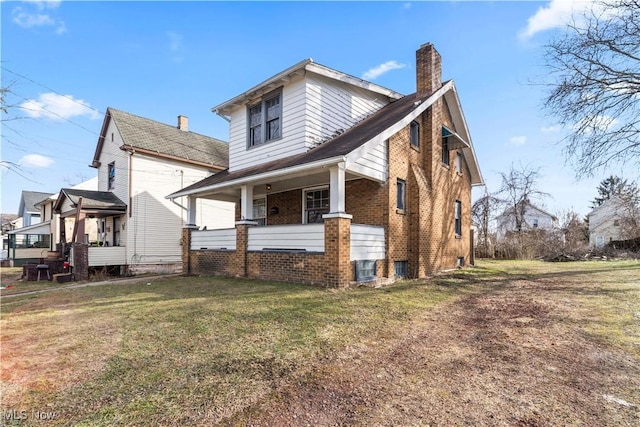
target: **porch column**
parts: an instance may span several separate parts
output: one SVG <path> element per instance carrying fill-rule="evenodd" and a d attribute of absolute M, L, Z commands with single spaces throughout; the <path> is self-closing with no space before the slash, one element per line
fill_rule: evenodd
<path fill-rule="evenodd" d="M 253 220 L 253 186 L 249 185 L 242 185 L 241 188 L 241 221 Z"/>
<path fill-rule="evenodd" d="M 338 165 L 330 168 L 330 213 L 345 213 L 345 169 L 346 167 L 344 162 L 340 162 Z"/>
<path fill-rule="evenodd" d="M 197 208 L 197 198 L 194 196 L 187 196 L 187 222 L 185 227 L 190 228 L 197 228 L 196 222 Z"/>
<path fill-rule="evenodd" d="M 323 215 L 324 223 L 325 253 L 324 257 L 325 269 L 325 283 L 327 287 L 347 287 L 352 279 L 352 272 L 350 256 L 350 229 L 352 216 L 344 213 L 331 213 Z"/>

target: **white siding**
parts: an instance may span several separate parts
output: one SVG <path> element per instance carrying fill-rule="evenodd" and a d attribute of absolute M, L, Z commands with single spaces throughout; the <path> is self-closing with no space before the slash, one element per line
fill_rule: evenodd
<path fill-rule="evenodd" d="M 259 146 L 247 149 L 247 112 L 246 107 L 237 108 L 231 115 L 229 142 L 230 153 L 229 164 L 230 171 L 241 169 L 273 160 L 305 152 L 306 148 L 304 142 L 305 91 L 304 80 L 298 78 L 282 89 L 282 138 L 278 140 Z"/>
<path fill-rule="evenodd" d="M 113 265 L 127 265 L 126 254 L 126 247 L 89 247 L 88 250 L 89 266 L 93 267 Z"/>
<path fill-rule="evenodd" d="M 236 232 L 236 228 L 229 228 L 231 229 L 209 230 L 193 230 L 191 236 L 191 250 L 210 249 L 224 249 L 235 250 L 237 241 Z"/>
<path fill-rule="evenodd" d="M 119 199 L 128 205 L 129 191 L 129 157 L 127 153 L 119 148 L 123 145 L 122 139 L 113 121 L 110 121 L 105 134 L 105 138 L 99 160 L 100 164 L 98 171 L 98 191 L 109 191 L 108 184 L 108 164 L 115 163 L 115 188 L 113 192 Z"/>
<path fill-rule="evenodd" d="M 350 257 L 351 261 L 385 259 L 385 242 L 384 227 L 356 224 L 352 224 L 350 232 L 351 236 L 351 242 Z"/>
<path fill-rule="evenodd" d="M 309 224 L 297 225 L 279 225 L 259 227 L 253 227 L 248 229 L 248 250 L 281 249 L 293 249 L 317 252 L 324 252 L 324 224 Z"/>
<path fill-rule="evenodd" d="M 174 203 L 164 197 L 206 177 L 209 173 L 204 169 L 177 162 L 138 154 L 132 157 L 132 200 L 131 204 L 132 218 L 129 218 L 126 227 L 126 241 L 128 259 L 135 264 L 181 263 L 181 248 L 180 243 L 182 228 L 187 221 L 186 198 L 177 199 Z M 233 227 L 235 208 L 233 203 L 213 201 L 204 201 L 198 204 L 197 218 L 204 222 L 197 225 L 212 229 Z"/>
<path fill-rule="evenodd" d="M 357 174 L 362 175 L 376 179 L 382 182 L 386 182 L 388 175 L 387 142 L 386 140 L 381 142 L 375 147 L 365 153 L 352 164 L 347 166 L 347 170 L 351 171 Z"/>
<path fill-rule="evenodd" d="M 305 77 L 292 80 L 282 88 L 282 139 L 264 145 L 247 149 L 247 112 L 245 106 L 235 109 L 230 115 L 230 170 L 234 171 L 292 155 L 303 153 L 341 132 L 346 130 L 387 104 L 389 100 L 384 96 L 309 72 Z"/>
<path fill-rule="evenodd" d="M 306 86 L 306 127 L 305 144 L 308 149 L 315 146 L 348 129 L 389 103 L 387 99 L 378 94 L 321 76 L 311 74 L 307 77 Z"/>

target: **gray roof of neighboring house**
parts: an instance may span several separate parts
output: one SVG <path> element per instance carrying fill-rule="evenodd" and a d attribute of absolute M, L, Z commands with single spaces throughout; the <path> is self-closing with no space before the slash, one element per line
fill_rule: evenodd
<path fill-rule="evenodd" d="M 52 193 L 48 193 L 32 191 L 22 191 L 21 200 L 18 215 L 23 217 L 25 212 L 40 212 L 40 209 L 35 207 L 35 205 L 50 197 Z"/>
<path fill-rule="evenodd" d="M 210 166 L 220 170 L 228 168 L 228 143 L 217 139 L 189 131 L 185 131 L 176 127 L 132 114 L 109 107 L 107 111 L 94 157 L 93 165 L 97 164 L 101 152 L 107 126 L 109 120 L 113 120 L 123 140 L 125 148 L 136 149 L 160 156 Z"/>
<path fill-rule="evenodd" d="M 61 195 L 63 195 L 71 201 L 74 205 L 78 204 L 80 198 L 82 198 L 82 209 L 105 209 L 126 210 L 127 205 L 111 192 L 105 191 L 97 191 L 68 188 L 63 188 L 61 191 Z M 58 197 L 54 208 L 59 211 L 62 203 L 63 197 Z"/>

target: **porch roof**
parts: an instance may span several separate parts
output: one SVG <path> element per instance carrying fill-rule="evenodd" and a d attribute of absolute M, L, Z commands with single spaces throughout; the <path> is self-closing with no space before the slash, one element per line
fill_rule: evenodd
<path fill-rule="evenodd" d="M 440 98 L 444 97 L 455 110 L 453 117 L 455 128 L 462 130 L 462 135 L 452 132 L 455 141 L 462 149 L 472 173 L 472 183 L 476 185 L 484 183 L 477 162 L 462 112 L 453 81 L 448 81 L 432 93 L 420 95 L 416 93 L 408 95 L 387 105 L 341 134 L 306 152 L 231 172 L 227 170 L 210 176 L 165 197 L 169 199 L 192 195 L 198 195 L 215 192 L 235 186 L 277 175 L 292 174 L 346 162 L 348 171 L 350 162 L 348 157 L 359 157 L 376 144 L 390 137 L 408 124 Z"/>
<path fill-rule="evenodd" d="M 392 102 L 367 118 L 338 136 L 304 153 L 287 157 L 231 172 L 226 170 L 208 177 L 166 197 L 174 198 L 197 193 L 201 190 L 208 189 L 213 186 L 218 187 L 227 187 L 223 184 L 237 185 L 240 180 L 245 181 L 245 178 L 257 177 L 266 173 L 280 171 L 305 166 L 312 168 L 322 165 L 335 164 L 345 160 L 345 156 L 363 145 L 396 123 L 414 109 L 419 101 L 429 97 L 419 98 L 416 93 Z"/>
<path fill-rule="evenodd" d="M 51 221 L 47 221 L 21 228 L 13 230 L 7 231 L 6 234 L 19 235 L 27 235 L 46 234 L 46 235 L 50 234 L 50 225 Z"/>
<path fill-rule="evenodd" d="M 81 198 L 82 200 L 81 211 L 90 211 L 116 213 L 121 213 L 126 211 L 127 205 L 119 199 L 116 195 L 111 192 L 105 191 L 97 191 L 68 188 L 62 188 L 54 206 L 54 212 L 65 215 L 61 212 L 64 201 L 68 199 L 74 208 L 73 211 L 75 211 Z"/>

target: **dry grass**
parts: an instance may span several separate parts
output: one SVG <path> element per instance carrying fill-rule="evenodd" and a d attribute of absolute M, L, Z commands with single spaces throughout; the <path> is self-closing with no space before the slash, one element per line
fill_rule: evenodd
<path fill-rule="evenodd" d="M 453 272 L 427 281 L 402 282 L 385 289 L 326 290 L 297 285 L 195 277 L 151 281 L 147 283 L 66 290 L 2 300 L 2 410 L 28 411 L 45 408 L 57 415 L 48 425 L 379 425 L 634 425 L 639 419 L 640 391 L 640 263 L 629 262 L 555 263 L 482 261 L 478 268 Z M 30 416 L 21 425 L 37 424 Z"/>

